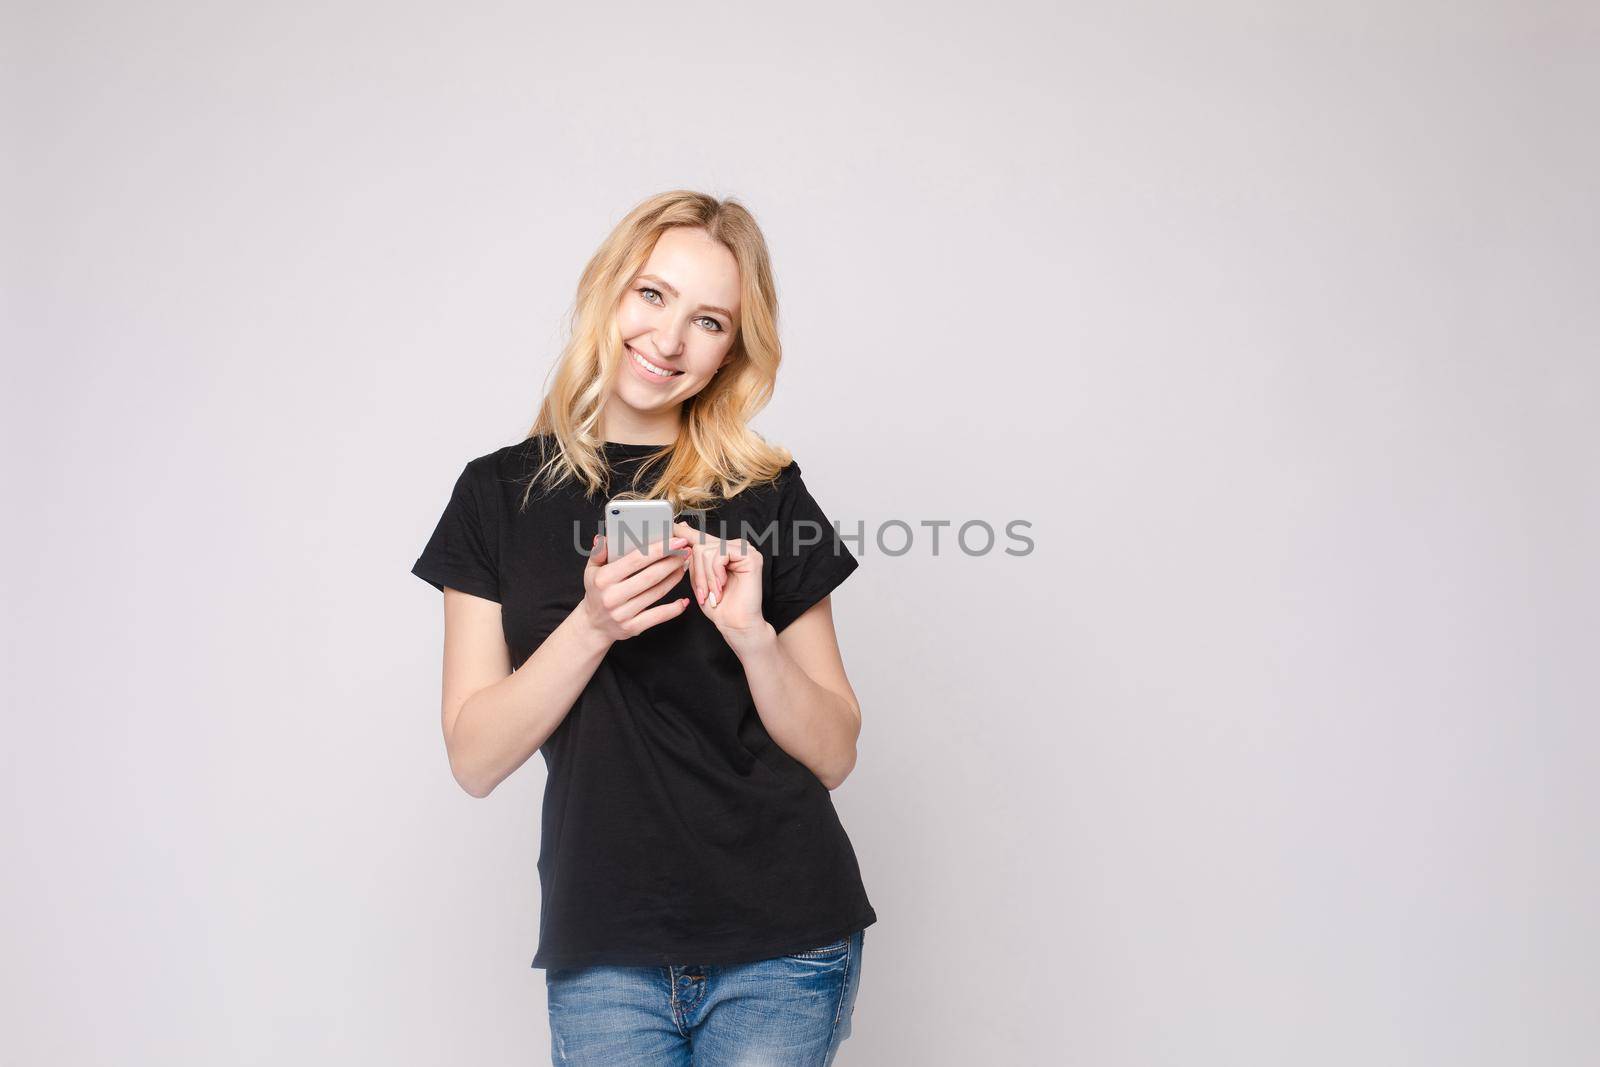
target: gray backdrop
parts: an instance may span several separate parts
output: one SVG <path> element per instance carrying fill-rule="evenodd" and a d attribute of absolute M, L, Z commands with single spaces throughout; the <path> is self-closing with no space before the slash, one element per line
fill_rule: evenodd
<path fill-rule="evenodd" d="M 519 438 L 529 423 L 583 261 L 630 205 L 680 185 L 743 198 L 767 229 L 781 285 L 787 362 L 759 429 L 795 450 L 822 505 L 843 521 L 1030 520 L 1035 552 L 968 556 L 922 536 L 898 558 L 870 544 L 835 604 L 847 664 L 865 710 L 858 768 L 835 796 L 881 921 L 869 931 L 849 1064 L 1578 1064 L 1600 1040 L 1596 625 L 1597 151 L 1600 22 L 1592 5 L 1500 3 L 777 6 L 14 3 L 5 30 L 6 670 L 3 1060 L 22 1064 L 531 1064 L 548 1057 L 543 972 L 535 970 L 538 759 L 480 802 L 453 784 L 439 730 L 440 596 L 408 573 L 464 461 Z"/>

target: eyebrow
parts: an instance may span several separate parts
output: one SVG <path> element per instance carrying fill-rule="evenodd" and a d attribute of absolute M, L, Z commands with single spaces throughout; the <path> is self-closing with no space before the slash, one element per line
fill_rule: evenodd
<path fill-rule="evenodd" d="M 664 279 L 656 275 L 639 275 L 636 280 L 640 281 L 649 280 L 654 281 L 676 298 L 680 296 L 677 289 Z M 734 315 L 728 310 L 719 306 L 700 305 L 700 310 L 719 312 L 731 321 L 734 319 Z"/>

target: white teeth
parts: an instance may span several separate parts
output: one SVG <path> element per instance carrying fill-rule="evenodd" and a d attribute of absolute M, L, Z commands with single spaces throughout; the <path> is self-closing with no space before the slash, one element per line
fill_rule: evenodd
<path fill-rule="evenodd" d="M 654 375 L 661 377 L 672 377 L 682 373 L 681 371 L 675 371 L 659 369 L 629 347 L 628 351 L 636 363 Z"/>

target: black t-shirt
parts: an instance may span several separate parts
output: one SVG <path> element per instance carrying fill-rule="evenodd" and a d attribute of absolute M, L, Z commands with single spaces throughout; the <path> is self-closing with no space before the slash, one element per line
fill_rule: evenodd
<path fill-rule="evenodd" d="M 855 854 L 826 788 L 812 772 L 771 740 L 758 714 L 742 665 L 695 601 L 688 573 L 660 602 L 690 596 L 683 614 L 611 646 L 571 710 L 541 748 L 547 767 L 540 850 L 541 918 L 535 969 L 590 965 L 734 964 L 805 951 L 837 940 L 877 921 L 864 890 Z M 553 439 L 543 434 L 468 461 L 412 574 L 499 603 L 513 668 L 521 665 L 582 600 L 586 554 L 595 533 L 603 533 L 605 492 L 590 497 L 572 480 L 555 489 L 535 484 L 525 510 L 519 510 L 524 488 Z M 701 515 L 686 512 L 678 518 L 720 537 L 744 537 L 763 555 L 763 616 L 780 632 L 859 566 L 791 463 L 773 481 L 747 489 Z M 656 445 L 605 444 L 613 495 L 630 487 L 630 477 Z"/>

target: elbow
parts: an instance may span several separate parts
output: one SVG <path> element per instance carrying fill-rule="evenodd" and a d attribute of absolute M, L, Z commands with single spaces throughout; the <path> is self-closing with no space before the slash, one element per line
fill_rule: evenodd
<path fill-rule="evenodd" d="M 456 772 L 455 777 L 458 784 L 469 796 L 479 799 L 488 797 L 495 787 L 496 783 L 475 778 Z"/>
<path fill-rule="evenodd" d="M 495 784 L 491 783 L 476 783 L 467 781 L 457 778 L 458 782 L 466 793 L 473 798 L 482 799 L 488 797 L 493 791 Z"/>
<path fill-rule="evenodd" d="M 476 773 L 452 758 L 450 762 L 452 775 L 459 786 L 470 796 L 480 799 L 488 797 L 498 784 L 498 780 L 493 780 Z"/>
<path fill-rule="evenodd" d="M 830 792 L 839 788 L 852 772 L 856 761 L 854 747 L 851 748 L 847 762 L 829 769 L 827 773 L 818 776 L 822 783 Z"/>
<path fill-rule="evenodd" d="M 445 732 L 445 747 L 450 770 L 455 782 L 470 796 L 480 799 L 488 797 L 499 783 L 500 779 L 487 777 L 480 768 L 472 765 L 473 761 L 468 760 L 464 745 L 458 744 L 454 732 L 447 728 Z"/>
<path fill-rule="evenodd" d="M 859 706 L 852 697 L 847 702 L 851 719 L 851 728 L 849 742 L 841 760 L 817 777 L 830 792 L 837 789 L 848 777 L 853 770 L 857 759 L 857 743 L 861 728 L 861 715 Z"/>

